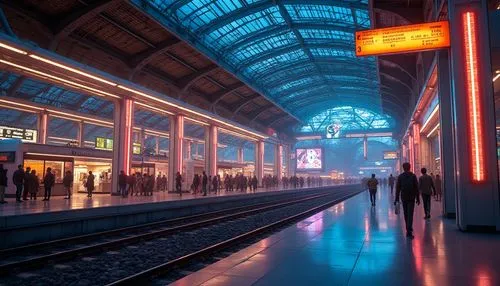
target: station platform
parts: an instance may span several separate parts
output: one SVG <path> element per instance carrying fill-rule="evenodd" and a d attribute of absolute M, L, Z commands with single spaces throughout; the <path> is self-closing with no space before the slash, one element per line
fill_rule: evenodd
<path fill-rule="evenodd" d="M 500 285 L 500 236 L 496 234 L 465 233 L 458 230 L 454 220 L 442 218 L 440 204 L 432 200 L 432 218 L 428 221 L 423 219 L 423 205 L 416 207 L 414 222 L 414 240 L 408 240 L 405 236 L 405 231 L 403 214 L 395 215 L 392 205 L 393 199 L 388 190 L 383 189 L 377 193 L 378 202 L 376 207 L 371 207 L 368 192 L 362 193 L 300 222 L 173 283 L 174 286 L 196 285 L 352 285 Z"/>

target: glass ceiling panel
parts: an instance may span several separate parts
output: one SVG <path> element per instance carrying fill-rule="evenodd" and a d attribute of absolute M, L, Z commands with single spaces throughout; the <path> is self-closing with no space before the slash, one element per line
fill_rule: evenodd
<path fill-rule="evenodd" d="M 230 71 L 283 108 L 300 119 L 305 119 L 337 106 L 355 101 L 369 109 L 374 109 L 374 98 L 380 99 L 379 84 L 375 58 L 356 58 L 354 51 L 354 31 L 369 28 L 371 22 L 369 17 L 367 0 L 337 0 L 321 1 L 317 0 L 303 1 L 284 0 L 280 1 L 259 0 L 133 0 L 131 1 L 169 28 L 175 30 L 178 35 L 203 51 Z M 292 103 L 295 101 L 304 102 L 308 99 L 317 101 L 326 95 L 343 102 L 327 101 L 322 107 L 310 110 L 311 114 L 304 114 L 300 105 Z M 150 4 L 146 10 L 144 3 Z"/>

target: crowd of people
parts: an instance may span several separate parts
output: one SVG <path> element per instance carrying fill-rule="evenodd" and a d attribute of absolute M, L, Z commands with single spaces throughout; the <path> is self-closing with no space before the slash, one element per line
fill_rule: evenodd
<path fill-rule="evenodd" d="M 122 197 L 133 196 L 152 196 L 154 191 L 160 192 L 160 191 L 164 192 L 168 191 L 168 182 L 167 178 L 165 174 L 158 173 L 157 178 L 153 174 L 143 173 L 145 174 L 137 173 L 129 175 L 127 176 L 123 170 L 121 170 L 118 179 L 119 192 Z"/>
<path fill-rule="evenodd" d="M 363 184 L 369 189 L 371 205 L 376 206 L 376 197 L 377 189 L 379 184 L 390 186 L 391 193 L 394 197 L 394 186 L 396 191 L 394 204 L 398 210 L 401 202 L 406 226 L 406 236 L 411 239 L 414 238 L 413 231 L 413 221 L 415 204 L 419 205 L 423 201 L 424 217 L 427 220 L 431 218 L 431 201 L 433 196 L 436 201 L 441 201 L 442 197 L 442 183 L 439 175 L 427 174 L 427 169 L 423 167 L 420 171 L 421 175 L 418 179 L 414 173 L 410 171 L 411 167 L 410 163 L 404 163 L 403 168 L 404 172 L 400 174 L 396 179 L 392 174 L 388 177 L 378 181 L 373 173 L 370 179 L 363 179 Z"/>

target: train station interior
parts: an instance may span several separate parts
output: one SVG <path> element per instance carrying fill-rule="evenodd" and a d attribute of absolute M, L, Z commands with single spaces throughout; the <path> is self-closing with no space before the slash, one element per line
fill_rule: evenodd
<path fill-rule="evenodd" d="M 23 271 L 20 260 L 0 258 L 0 285 L 32 285 L 34 277 L 41 276 L 40 285 L 128 285 L 145 281 L 154 285 L 500 285 L 500 239 L 500 0 L 15 0 L 0 0 L 0 236 L 8 238 L 0 244 L 0 257 L 14 249 L 48 247 L 51 242 L 130 228 L 214 212 L 257 213 L 245 209 L 253 206 L 275 213 L 274 227 L 232 245 L 179 266 L 121 271 L 100 280 L 84 279 L 78 284 L 67 283 L 78 263 L 55 264 L 54 268 Z M 416 203 L 413 228 L 409 227 L 405 201 L 406 175 L 415 173 Z M 286 224 L 279 209 L 292 207 L 297 214 Z M 428 195 L 426 180 L 432 181 L 432 195 Z M 163 264 L 181 262 L 169 256 Z M 304 209 L 319 200 L 313 211 Z M 263 205 L 282 202 L 274 208 Z M 63 271 L 58 278 L 51 272 Z M 373 189 L 372 176 L 378 182 Z"/>

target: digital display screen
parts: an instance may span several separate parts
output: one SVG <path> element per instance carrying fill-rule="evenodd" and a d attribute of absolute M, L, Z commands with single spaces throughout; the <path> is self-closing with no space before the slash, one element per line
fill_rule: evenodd
<path fill-rule="evenodd" d="M 134 142 L 133 145 L 133 154 L 138 155 L 142 154 L 141 153 L 141 144 L 139 143 Z"/>
<path fill-rule="evenodd" d="M 393 160 L 398 159 L 398 153 L 395 151 L 385 151 L 383 155 L 384 160 Z"/>
<path fill-rule="evenodd" d="M 95 149 L 106 150 L 113 150 L 113 139 L 106 138 L 100 137 L 96 137 Z"/>
<path fill-rule="evenodd" d="M 322 148 L 308 148 L 306 149 L 296 149 L 296 160 L 297 170 L 323 170 L 323 152 Z"/>
<path fill-rule="evenodd" d="M 18 128 L 4 126 L 0 126 L 0 138 L 19 139 L 23 142 L 34 143 L 36 143 L 37 139 L 37 130 Z"/>
<path fill-rule="evenodd" d="M 326 137 L 327 139 L 340 138 L 341 125 L 335 123 L 328 126 L 327 125 L 326 132 Z"/>
<path fill-rule="evenodd" d="M 15 152 L 0 152 L 0 163 L 10 163 L 15 162 Z"/>

